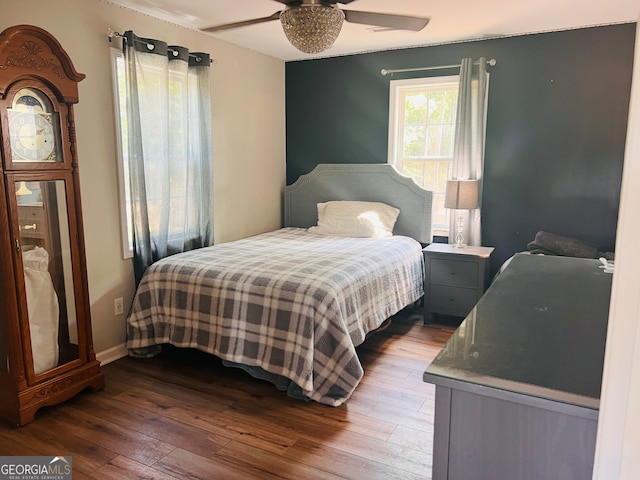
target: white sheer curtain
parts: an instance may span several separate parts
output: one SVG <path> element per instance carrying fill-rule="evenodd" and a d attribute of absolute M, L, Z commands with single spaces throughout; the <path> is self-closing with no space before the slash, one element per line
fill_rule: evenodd
<path fill-rule="evenodd" d="M 212 191 L 211 100 L 209 82 L 209 54 L 191 53 L 184 47 L 169 46 L 165 43 L 157 40 L 141 38 L 129 31 L 124 34 L 125 67 L 127 83 L 127 137 L 134 238 L 134 265 L 137 282 L 148 266 L 159 259 L 175 253 L 210 245 L 213 241 L 212 222 Z"/>
<path fill-rule="evenodd" d="M 475 62 L 469 58 L 462 59 L 461 64 L 453 160 L 452 179 L 463 180 L 479 180 L 478 188 L 479 192 L 479 209 L 461 211 L 464 223 L 464 237 L 469 245 L 481 245 L 482 238 L 481 229 L 481 216 L 482 182 L 484 162 L 486 119 L 489 76 L 486 66 L 486 58 L 481 57 Z M 456 215 L 450 215 L 450 232 L 456 232 Z M 449 243 L 454 243 L 454 235 L 449 235 Z"/>

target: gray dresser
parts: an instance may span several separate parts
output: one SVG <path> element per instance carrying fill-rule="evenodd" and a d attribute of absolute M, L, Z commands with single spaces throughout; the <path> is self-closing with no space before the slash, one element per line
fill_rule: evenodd
<path fill-rule="evenodd" d="M 612 275 L 604 272 L 598 260 L 516 254 L 424 372 L 423 380 L 436 385 L 433 467 L 433 479 L 514 479 L 523 480 L 590 479 L 592 474 Z"/>

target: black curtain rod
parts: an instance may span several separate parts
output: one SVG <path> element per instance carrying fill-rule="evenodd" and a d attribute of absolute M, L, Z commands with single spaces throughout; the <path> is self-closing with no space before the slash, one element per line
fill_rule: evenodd
<path fill-rule="evenodd" d="M 122 38 L 125 43 L 127 38 L 122 34 L 109 28 L 108 27 L 107 32 L 108 41 L 111 43 L 113 38 Z M 189 53 L 189 57 L 197 60 L 201 57 L 196 54 Z M 167 49 L 173 52 L 178 52 L 170 46 L 167 46 Z M 143 43 L 147 43 L 141 40 L 135 40 L 136 42 Z M 215 59 L 210 59 L 210 63 L 215 63 Z"/>

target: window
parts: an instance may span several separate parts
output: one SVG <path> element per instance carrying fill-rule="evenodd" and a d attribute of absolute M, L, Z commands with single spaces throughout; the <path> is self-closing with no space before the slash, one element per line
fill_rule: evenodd
<path fill-rule="evenodd" d="M 450 178 L 452 169 L 459 76 L 453 76 L 398 80 L 390 81 L 390 109 L 389 148 L 388 163 L 392 164 L 403 174 L 411 177 L 422 187 L 433 192 L 433 233 L 437 235 L 448 236 L 449 228 L 449 212 L 444 207 L 446 181 Z"/>
<path fill-rule="evenodd" d="M 153 89 L 161 89 L 167 82 L 171 112 L 179 111 L 182 116 L 175 115 L 176 121 L 171 130 L 179 140 L 170 141 L 171 151 L 166 150 L 166 139 L 172 135 L 160 120 L 168 113 L 159 104 L 145 105 L 145 111 L 158 119 L 152 130 L 142 128 L 140 141 L 149 160 L 147 178 L 145 182 L 147 209 L 145 213 L 150 235 L 155 236 L 166 232 L 168 245 L 186 243 L 186 248 L 201 241 L 200 224 L 192 219 L 199 213 L 190 196 L 196 195 L 204 200 L 204 194 L 192 193 L 199 186 L 187 179 L 188 174 L 207 178 L 209 174 L 200 167 L 201 158 L 208 158 L 209 152 L 203 152 L 200 138 L 210 134 L 210 121 L 202 120 L 204 107 L 193 105 L 195 95 L 186 93 L 187 82 L 192 91 L 199 91 L 198 78 L 187 71 L 185 62 L 185 69 L 175 68 L 168 73 L 152 63 L 144 65 L 147 80 Z M 132 258 L 134 253 L 133 194 L 131 187 L 129 156 L 129 127 L 127 115 L 127 84 L 125 58 L 121 49 L 111 48 L 114 103 L 117 135 L 118 175 L 122 249 L 124 258 Z M 190 114 L 199 121 L 193 122 L 183 116 Z M 167 191 L 165 179 L 171 184 Z M 166 213 L 167 203 L 172 214 Z M 171 160 L 167 169 L 167 156 Z M 175 162 L 176 157 L 183 162 Z"/>
<path fill-rule="evenodd" d="M 118 140 L 117 146 L 118 164 L 119 197 L 120 207 L 123 258 L 131 258 L 133 254 L 133 233 L 131 207 L 131 202 L 128 160 L 126 104 L 126 86 L 124 56 L 121 50 L 112 48 L 111 53 L 115 116 L 118 132 L 116 136 Z"/>
<path fill-rule="evenodd" d="M 211 245 L 213 241 L 212 176 L 211 114 L 210 57 L 207 53 L 190 51 L 185 47 L 168 45 L 165 41 L 139 37 L 129 30 L 123 34 L 123 55 L 112 53 L 115 108 L 119 134 L 121 215 L 123 223 L 122 243 L 126 258 L 133 251 L 134 271 L 138 283 L 151 264 L 170 255 Z"/>

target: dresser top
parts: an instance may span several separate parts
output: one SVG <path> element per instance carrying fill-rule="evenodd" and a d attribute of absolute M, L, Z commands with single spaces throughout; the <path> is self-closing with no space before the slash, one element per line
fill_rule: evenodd
<path fill-rule="evenodd" d="M 423 249 L 424 252 L 443 253 L 473 256 L 487 258 L 490 256 L 494 249 L 493 247 L 473 246 L 466 246 L 461 248 L 453 246 L 454 245 L 443 243 L 432 243 Z"/>
<path fill-rule="evenodd" d="M 425 372 L 424 379 L 437 385 L 457 381 L 487 386 L 594 409 L 598 408 L 602 377 L 612 275 L 603 271 L 598 260 L 577 258 L 516 254 L 446 344 Z"/>

